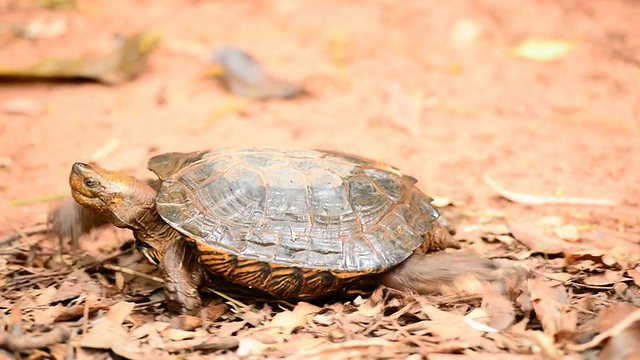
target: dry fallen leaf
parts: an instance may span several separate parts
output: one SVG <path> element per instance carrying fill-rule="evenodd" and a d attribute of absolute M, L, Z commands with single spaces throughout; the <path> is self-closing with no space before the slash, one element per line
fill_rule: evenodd
<path fill-rule="evenodd" d="M 606 270 L 604 273 L 590 276 L 584 279 L 583 282 L 588 285 L 601 286 L 615 284 L 623 279 L 622 272 L 614 271 L 610 270 Z"/>
<path fill-rule="evenodd" d="M 560 254 L 565 248 L 563 240 L 552 235 L 546 233 L 534 225 L 515 221 L 509 220 L 507 224 L 514 238 L 529 248 L 531 251 L 546 254 Z"/>
<path fill-rule="evenodd" d="M 536 314 L 542 325 L 544 333 L 553 338 L 559 331 L 575 331 L 577 322 L 577 313 L 569 307 L 569 296 L 564 286 L 560 285 L 553 287 L 551 282 L 539 277 L 528 280 L 527 284 L 532 304 Z"/>
<path fill-rule="evenodd" d="M 577 227 L 574 225 L 563 225 L 555 228 L 554 231 L 555 235 L 562 239 L 574 242 L 580 240 L 580 236 Z"/>
<path fill-rule="evenodd" d="M 635 284 L 635 285 L 640 286 L 640 267 L 636 268 L 627 270 L 627 275 L 632 278 L 632 279 Z"/>
<path fill-rule="evenodd" d="M 307 316 L 319 312 L 320 308 L 314 305 L 304 302 L 299 302 L 292 311 L 286 310 L 276 314 L 268 325 L 270 327 L 280 328 L 284 335 L 289 335 L 297 328 L 303 325 L 307 322 Z"/>
<path fill-rule="evenodd" d="M 508 299 L 502 294 L 491 286 L 485 286 L 485 290 L 481 308 L 486 312 L 489 317 L 487 324 L 489 327 L 499 330 L 503 330 L 511 326 L 514 322 L 516 313 L 512 301 Z"/>
<path fill-rule="evenodd" d="M 89 348 L 100 349 L 110 349 L 117 344 L 129 341 L 128 333 L 121 325 L 126 317 L 130 314 L 134 307 L 134 303 L 121 302 L 111 306 L 110 310 L 100 319 L 98 323 L 91 328 L 88 333 L 83 336 L 80 342 L 80 346 Z"/>
<path fill-rule="evenodd" d="M 599 357 L 600 360 L 627 359 L 631 359 L 640 355 L 640 320 L 637 320 L 620 332 L 612 335 Z M 606 332 L 621 322 L 633 312 L 640 312 L 640 308 L 627 303 L 620 303 L 612 306 L 600 312 L 598 319 L 598 329 L 600 333 Z"/>

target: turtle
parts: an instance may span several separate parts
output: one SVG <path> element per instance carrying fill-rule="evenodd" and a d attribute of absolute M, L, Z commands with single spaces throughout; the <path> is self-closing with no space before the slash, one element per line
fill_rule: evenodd
<path fill-rule="evenodd" d="M 486 257 L 462 255 L 445 249 L 460 249 L 460 243 L 438 222 L 439 212 L 431 205 L 432 199 L 420 190 L 414 177 L 402 174 L 397 168 L 365 157 L 334 151 L 247 147 L 185 152 L 173 152 L 152 156 L 147 166 L 158 178 L 154 181 L 144 181 L 124 173 L 106 170 L 96 165 L 78 162 L 72 165 L 69 180 L 73 200 L 101 222 L 132 230 L 136 247 L 146 259 L 161 268 L 168 310 L 184 314 L 195 314 L 203 307 L 199 290 L 205 283 L 236 295 L 268 300 L 311 300 L 365 293 L 380 285 L 421 293 L 433 292 L 459 274 L 470 273 L 486 278 L 497 265 Z"/>

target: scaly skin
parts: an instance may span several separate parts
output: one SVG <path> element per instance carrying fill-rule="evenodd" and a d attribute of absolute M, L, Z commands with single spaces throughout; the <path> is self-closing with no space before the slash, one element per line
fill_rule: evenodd
<path fill-rule="evenodd" d="M 74 200 L 85 209 L 95 215 L 87 218 L 102 219 L 118 227 L 130 229 L 134 234 L 138 248 L 149 261 L 160 266 L 163 274 L 165 293 L 169 309 L 178 313 L 191 314 L 197 313 L 201 306 L 201 300 L 197 290 L 204 278 L 204 272 L 197 260 L 197 255 L 190 243 L 184 240 L 181 234 L 164 222 L 156 211 L 155 202 L 157 191 L 147 183 L 124 174 L 108 171 L 98 167 L 80 163 L 73 164 L 69 180 Z"/>

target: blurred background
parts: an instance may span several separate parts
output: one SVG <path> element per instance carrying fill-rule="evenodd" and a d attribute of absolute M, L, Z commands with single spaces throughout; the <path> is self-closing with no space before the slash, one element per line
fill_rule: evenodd
<path fill-rule="evenodd" d="M 164 151 L 189 151 L 234 146 L 265 146 L 330 149 L 354 153 L 387 162 L 418 179 L 423 191 L 473 210 L 495 208 L 525 217 L 551 213 L 585 213 L 609 219 L 614 224 L 638 220 L 640 147 L 640 2 L 631 0 L 569 1 L 454 0 L 450 1 L 329 0 L 213 1 L 0 0 L 0 230 L 7 231 L 43 220 L 53 201 L 68 195 L 67 176 L 74 161 L 93 161 L 110 168 L 148 177 L 147 157 Z M 565 196 L 612 199 L 620 203 L 615 208 L 553 207 L 533 207 L 501 200 L 482 178 L 486 175 L 512 191 L 547 197 Z"/>

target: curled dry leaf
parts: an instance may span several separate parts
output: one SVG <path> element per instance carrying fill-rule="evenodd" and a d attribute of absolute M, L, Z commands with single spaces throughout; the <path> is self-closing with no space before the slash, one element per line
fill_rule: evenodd
<path fill-rule="evenodd" d="M 640 308 L 631 305 L 630 307 L 624 304 L 625 309 L 621 311 L 619 310 L 614 310 L 610 313 L 605 313 L 604 316 L 611 315 L 613 319 L 618 320 L 619 321 L 612 321 L 608 319 L 603 322 L 601 328 L 606 328 L 606 330 L 600 333 L 587 343 L 577 344 L 568 344 L 566 347 L 572 351 L 581 352 L 599 345 L 605 340 L 616 336 L 629 329 L 633 330 L 633 335 L 637 340 L 636 331 L 636 327 L 640 322 Z M 623 313 L 622 317 L 618 316 Z"/>
<path fill-rule="evenodd" d="M 603 349 L 599 359 L 603 360 L 624 359 L 631 359 L 635 356 L 640 355 L 640 319 L 629 325 L 618 333 L 612 335 L 607 344 Z M 640 308 L 627 303 L 620 303 L 612 306 L 600 312 L 598 322 L 598 329 L 602 334 L 621 322 L 631 314 L 635 312 L 640 312 Z"/>
<path fill-rule="evenodd" d="M 304 93 L 304 87 L 296 83 L 276 78 L 270 75 L 254 57 L 240 49 L 228 46 L 224 46 L 217 49 L 212 56 L 211 62 L 215 64 L 210 71 L 210 74 L 219 79 L 229 91 L 240 96 L 252 99 L 263 100 L 274 98 L 286 99 L 295 97 Z"/>
<path fill-rule="evenodd" d="M 565 248 L 563 240 L 552 235 L 546 233 L 534 225 L 515 221 L 509 220 L 507 224 L 514 238 L 526 246 L 535 253 L 552 254 L 557 254 L 562 253 Z"/>
<path fill-rule="evenodd" d="M 532 304 L 536 314 L 542 325 L 544 333 L 552 337 L 561 331 L 575 331 L 577 323 L 577 313 L 569 307 L 569 296 L 564 285 L 552 286 L 552 283 L 539 277 L 537 278 L 529 279 L 527 284 Z"/>

